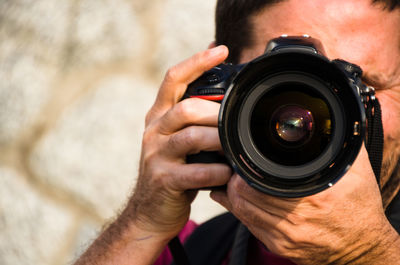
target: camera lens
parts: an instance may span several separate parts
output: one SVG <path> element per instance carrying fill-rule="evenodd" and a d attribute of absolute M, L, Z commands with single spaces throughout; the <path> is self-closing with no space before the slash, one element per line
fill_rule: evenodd
<path fill-rule="evenodd" d="M 329 108 L 322 96 L 314 89 L 304 84 L 294 83 L 287 83 L 278 85 L 260 97 L 256 103 L 251 114 L 250 131 L 253 143 L 258 151 L 264 158 L 279 164 L 287 166 L 295 166 L 308 163 L 320 156 L 326 148 L 331 140 L 332 124 L 332 120 Z"/>
<path fill-rule="evenodd" d="M 294 197 L 310 195 L 332 186 L 347 170 L 357 155 L 365 135 L 365 111 L 358 92 L 349 78 L 337 64 L 321 56 L 302 49 L 285 49 L 268 54 L 245 65 L 229 86 L 221 106 L 218 125 L 221 143 L 228 161 L 237 173 L 253 187 L 263 192 L 277 196 Z"/>
<path fill-rule="evenodd" d="M 288 143 L 297 143 L 301 141 L 305 141 L 312 135 L 314 122 L 313 117 L 310 111 L 301 107 L 294 105 L 286 105 L 277 109 L 272 115 L 272 119 L 271 124 L 275 126 L 276 135 L 282 140 Z"/>

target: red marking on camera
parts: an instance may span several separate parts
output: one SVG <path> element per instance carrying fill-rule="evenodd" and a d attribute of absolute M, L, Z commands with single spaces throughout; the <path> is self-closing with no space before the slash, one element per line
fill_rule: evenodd
<path fill-rule="evenodd" d="M 195 96 L 189 96 L 192 98 L 197 98 L 213 101 L 222 101 L 224 97 L 224 95 L 199 95 Z"/>

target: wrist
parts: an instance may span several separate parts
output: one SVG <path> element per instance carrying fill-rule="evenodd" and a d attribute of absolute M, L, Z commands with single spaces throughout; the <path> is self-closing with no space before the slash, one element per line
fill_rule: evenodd
<path fill-rule="evenodd" d="M 132 264 L 153 264 L 167 245 L 170 240 L 171 240 L 172 236 L 162 233 L 144 230 L 138 226 L 133 223 L 127 226 L 124 231 L 120 231 L 121 226 L 116 221 L 115 225 L 119 228 L 115 228 L 121 232 L 121 240 L 118 240 L 114 248 L 114 252 L 116 257 L 127 257 L 123 260 L 120 260 L 111 264 L 126 264 L 122 261 L 128 261 L 130 265 L 133 260 L 138 262 Z"/>
<path fill-rule="evenodd" d="M 150 265 L 154 263 L 173 236 L 166 233 L 161 233 L 144 229 L 140 224 L 139 226 L 136 219 L 132 217 L 126 209 L 114 222 L 110 224 L 75 264 L 76 265 L 82 265 L 97 264 L 101 265 L 116 264 L 125 265 L 129 264 L 140 265 Z"/>
<path fill-rule="evenodd" d="M 145 204 L 139 203 L 139 200 L 131 200 L 128 205 L 119 217 L 117 222 L 124 226 L 133 228 L 136 232 L 140 232 L 141 235 L 145 237 L 150 235 L 160 240 L 168 242 L 177 235 L 178 235 L 188 221 L 190 212 L 190 204 L 183 213 L 178 212 L 171 214 L 172 210 L 161 207 L 157 212 L 149 211 L 152 207 L 147 207 Z M 168 214 L 164 214 L 165 211 Z M 168 215 L 172 215 L 169 218 Z"/>
<path fill-rule="evenodd" d="M 141 246 L 144 246 L 148 244 L 152 244 L 154 246 L 161 246 L 162 249 L 167 245 L 170 240 L 178 234 L 180 230 L 176 229 L 162 229 L 155 220 L 150 220 L 145 216 L 141 216 L 130 207 L 128 206 L 121 214 L 118 219 L 111 225 L 116 228 L 112 228 L 110 225 L 110 229 L 115 229 L 114 233 L 117 234 L 124 234 L 126 238 L 124 239 Z"/>
<path fill-rule="evenodd" d="M 400 236 L 385 218 L 384 226 L 374 231 L 371 237 L 371 233 L 366 233 L 365 236 L 369 238 L 354 248 L 353 247 L 353 251 L 344 257 L 344 262 L 340 262 L 339 264 L 349 264 L 353 265 L 370 264 L 378 265 L 397 264 L 400 260 Z"/>

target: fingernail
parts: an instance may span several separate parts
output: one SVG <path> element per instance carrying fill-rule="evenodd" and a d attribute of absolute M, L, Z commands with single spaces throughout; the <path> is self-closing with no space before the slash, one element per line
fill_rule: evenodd
<path fill-rule="evenodd" d="M 218 46 L 208 50 L 210 56 L 215 57 L 213 56 L 217 56 L 223 53 L 225 53 L 226 49 L 227 49 L 226 46 L 222 45 L 221 45 L 219 46 Z"/>

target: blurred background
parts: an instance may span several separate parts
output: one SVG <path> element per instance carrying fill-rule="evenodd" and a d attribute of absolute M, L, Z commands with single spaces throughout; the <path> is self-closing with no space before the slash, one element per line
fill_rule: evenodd
<path fill-rule="evenodd" d="M 153 102 L 159 85 L 167 68 L 198 51 L 205 49 L 214 37 L 214 14 L 215 0 L 199 1 L 171 0 L 0 0 L 0 265 L 35 264 L 71 264 L 96 236 L 123 208 L 134 186 L 137 173 L 145 114 Z M 209 199 L 207 192 L 202 192 L 193 205 L 192 218 L 200 223 L 224 210 Z"/>

